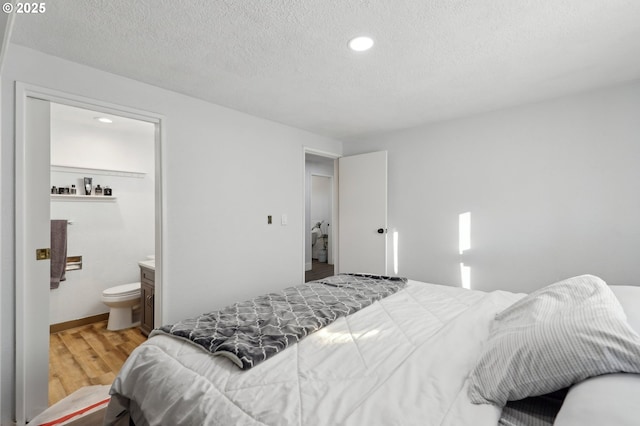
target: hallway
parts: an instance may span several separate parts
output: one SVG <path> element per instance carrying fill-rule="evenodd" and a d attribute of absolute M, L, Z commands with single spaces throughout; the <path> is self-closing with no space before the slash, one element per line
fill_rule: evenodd
<path fill-rule="evenodd" d="M 334 275 L 334 265 L 323 262 L 319 262 L 317 259 L 313 259 L 312 264 L 312 269 L 305 272 L 305 282 L 316 280 L 330 276 Z"/>

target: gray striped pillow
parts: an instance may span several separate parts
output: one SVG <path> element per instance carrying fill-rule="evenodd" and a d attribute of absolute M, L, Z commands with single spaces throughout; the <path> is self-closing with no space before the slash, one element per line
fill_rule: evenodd
<path fill-rule="evenodd" d="M 496 315 L 486 346 L 469 378 L 469 397 L 473 403 L 493 404 L 502 407 L 510 400 L 518 400 L 531 396 L 541 395 L 558 390 L 590 377 L 615 372 L 640 373 L 640 338 L 627 323 L 625 313 L 616 297 L 603 280 L 592 275 L 582 275 L 553 284 L 530 294 Z"/>

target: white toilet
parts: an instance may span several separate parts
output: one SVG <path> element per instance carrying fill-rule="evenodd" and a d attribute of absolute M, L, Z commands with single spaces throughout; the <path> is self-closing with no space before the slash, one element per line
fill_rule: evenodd
<path fill-rule="evenodd" d="M 104 290 L 102 294 L 102 300 L 110 309 L 107 330 L 120 330 L 140 325 L 137 309 L 139 307 L 141 287 L 139 281 L 134 283 L 126 284 L 113 287 Z"/>

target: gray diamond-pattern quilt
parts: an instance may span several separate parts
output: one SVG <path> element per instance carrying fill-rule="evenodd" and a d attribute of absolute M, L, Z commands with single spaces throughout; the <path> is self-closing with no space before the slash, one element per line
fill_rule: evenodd
<path fill-rule="evenodd" d="M 339 318 L 356 312 L 383 298 L 395 293 L 405 287 L 407 282 L 406 278 L 361 274 L 341 274 L 331 277 L 287 288 L 280 292 L 268 294 L 229 306 L 221 310 L 205 314 L 154 330 L 151 335 L 162 333 L 186 339 L 200 346 L 215 355 L 226 356 L 242 369 L 249 369 Z"/>

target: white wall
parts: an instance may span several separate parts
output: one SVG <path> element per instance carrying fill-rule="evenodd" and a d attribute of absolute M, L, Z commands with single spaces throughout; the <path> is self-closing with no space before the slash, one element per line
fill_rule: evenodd
<path fill-rule="evenodd" d="M 423 281 L 459 286 L 460 282 L 460 261 L 471 267 L 471 287 L 483 290 L 503 289 L 527 292 L 566 277 L 586 273 L 597 274 L 611 284 L 640 285 L 637 268 L 640 251 L 640 128 L 640 82 L 628 85 L 442 123 L 345 144 L 345 155 L 388 149 L 389 167 L 389 232 L 398 231 L 399 274 Z M 471 249 L 462 257 L 458 252 L 458 214 L 471 211 Z"/>
<path fill-rule="evenodd" d="M 135 172 L 141 173 L 122 176 L 118 173 L 111 175 L 95 174 L 88 172 L 51 171 L 51 184 L 59 187 L 75 184 L 79 193 L 83 193 L 83 176 L 93 177 L 93 185 L 110 186 L 116 199 L 108 202 L 101 198 L 90 199 L 54 198 L 51 203 L 51 218 L 72 220 L 73 224 L 68 227 L 68 256 L 83 256 L 83 266 L 81 270 L 67 271 L 66 278 L 58 288 L 50 290 L 50 323 L 54 324 L 108 312 L 108 308 L 101 300 L 101 291 L 110 287 L 141 280 L 137 261 L 143 260 L 155 250 L 154 208 L 155 174 L 154 156 L 155 130 L 153 124 L 140 122 L 140 129 L 135 131 L 115 131 L 113 125 L 91 125 L 65 119 L 66 115 L 57 113 L 58 109 L 76 110 L 68 107 L 53 104 L 51 130 L 51 164 Z"/>
<path fill-rule="evenodd" d="M 313 226 L 315 222 L 324 222 L 323 227 L 331 223 L 331 211 L 332 181 L 330 177 L 314 175 L 312 175 L 311 213 L 312 225 Z"/>
<path fill-rule="evenodd" d="M 311 210 L 312 176 L 314 175 L 334 177 L 334 160 L 330 158 L 307 154 L 305 161 L 305 228 L 306 232 L 305 245 L 305 269 L 310 271 L 312 263 L 311 230 L 314 225 L 312 221 Z M 331 241 L 328 252 L 328 259 L 329 263 L 333 263 Z"/>
<path fill-rule="evenodd" d="M 312 175 L 311 190 L 311 211 L 310 216 L 311 218 L 312 228 L 315 224 L 320 223 L 320 228 L 323 234 L 331 235 L 331 225 L 333 225 L 332 214 L 332 192 L 333 180 L 331 177 Z M 315 251 L 312 246 L 312 258 L 320 259 L 319 248 L 324 243 L 318 243 Z M 327 256 L 326 260 L 329 264 L 333 264 L 333 260 L 329 258 L 329 245 L 330 241 L 322 239 L 327 245 Z"/>
<path fill-rule="evenodd" d="M 165 119 L 165 143 L 162 149 L 164 189 L 163 197 L 165 226 L 163 263 L 164 277 L 165 321 L 170 322 L 224 306 L 237 300 L 299 283 L 303 280 L 301 265 L 305 259 L 302 251 L 304 198 L 303 178 L 304 174 L 303 146 L 327 152 L 342 153 L 340 142 L 175 93 L 36 52 L 16 45 L 10 45 L 2 76 L 2 151 L 1 155 L 2 245 L 1 291 L 2 363 L 2 423 L 7 423 L 13 412 L 13 384 L 14 298 L 13 195 L 14 181 L 14 84 L 16 80 L 163 115 Z M 278 219 L 282 213 L 288 214 L 289 223 L 286 227 L 279 224 L 267 225 L 266 218 L 269 213 Z"/>

